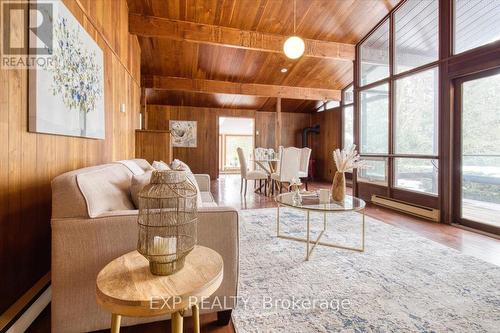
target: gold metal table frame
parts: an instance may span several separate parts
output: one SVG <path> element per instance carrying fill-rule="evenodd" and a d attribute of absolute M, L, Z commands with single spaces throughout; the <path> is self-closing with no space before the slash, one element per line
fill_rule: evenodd
<path fill-rule="evenodd" d="M 360 199 L 363 205 L 358 208 L 343 210 L 329 210 L 316 208 L 307 208 L 307 206 L 297 206 L 285 204 L 279 201 L 277 195 L 276 199 L 277 205 L 277 237 L 279 238 L 297 241 L 306 243 L 306 261 L 308 261 L 311 256 L 313 251 L 317 245 L 321 245 L 331 247 L 349 250 L 360 252 L 364 252 L 365 248 L 365 203 Z M 327 242 L 320 241 L 327 228 L 327 213 L 345 213 L 347 212 L 361 212 L 362 216 L 362 224 L 361 247 L 353 247 Z M 307 215 L 306 224 L 307 222 L 306 238 L 303 238 L 280 234 L 280 206 L 305 211 Z M 310 212 L 317 212 L 323 214 L 323 229 L 318 236 L 316 240 L 311 240 L 311 227 Z M 287 193 L 284 195 L 288 195 L 291 193 Z"/>

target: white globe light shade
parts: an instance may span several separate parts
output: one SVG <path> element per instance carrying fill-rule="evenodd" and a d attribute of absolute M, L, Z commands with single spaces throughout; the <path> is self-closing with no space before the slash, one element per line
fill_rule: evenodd
<path fill-rule="evenodd" d="M 305 44 L 303 40 L 299 37 L 297 36 L 290 36 L 285 42 L 283 46 L 283 49 L 286 56 L 291 59 L 296 59 L 302 56 L 305 50 Z"/>

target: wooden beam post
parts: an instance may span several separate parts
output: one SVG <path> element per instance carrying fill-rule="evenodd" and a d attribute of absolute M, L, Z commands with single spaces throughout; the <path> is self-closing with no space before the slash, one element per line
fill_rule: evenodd
<path fill-rule="evenodd" d="M 233 94 L 266 97 L 270 97 L 309 100 L 336 100 L 340 101 L 341 95 L 341 90 L 317 88 L 289 86 L 275 85 L 251 83 L 241 83 L 226 81 L 199 79 L 151 75 L 146 75 L 142 77 L 142 87 L 158 90 L 164 90 L 187 91 L 205 93 Z"/>
<path fill-rule="evenodd" d="M 181 21 L 158 17 L 131 13 L 129 16 L 129 32 L 139 36 L 155 38 L 166 38 L 181 41 L 216 45 L 235 48 L 278 53 L 283 53 L 283 44 L 288 36 L 279 35 L 243 30 L 227 27 L 211 25 L 185 21 Z M 355 45 L 351 44 L 318 40 L 304 39 L 305 45 L 305 49 L 304 56 L 309 57 L 326 58 L 346 61 L 350 61 L 354 60 L 355 54 Z"/>
<path fill-rule="evenodd" d="M 275 128 L 275 141 L 276 151 L 279 151 L 279 147 L 281 144 L 281 133 L 282 126 L 281 105 L 281 98 L 279 97 L 277 98 L 276 107 Z"/>

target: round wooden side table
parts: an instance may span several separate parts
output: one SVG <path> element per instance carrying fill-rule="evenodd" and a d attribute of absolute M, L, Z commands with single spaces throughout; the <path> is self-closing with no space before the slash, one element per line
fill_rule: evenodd
<path fill-rule="evenodd" d="M 216 251 L 202 246 L 196 246 L 186 257 L 184 267 L 174 274 L 167 276 L 158 276 L 150 273 L 148 260 L 136 251 L 130 252 L 112 261 L 101 270 L 97 277 L 96 289 L 97 303 L 112 314 L 111 319 L 111 333 L 118 333 L 120 329 L 121 316 L 142 317 L 156 316 L 171 314 L 172 332 L 179 333 L 183 331 L 183 312 L 191 306 L 195 332 L 200 332 L 199 313 L 198 304 L 205 298 L 211 296 L 219 287 L 223 278 L 223 259 Z"/>

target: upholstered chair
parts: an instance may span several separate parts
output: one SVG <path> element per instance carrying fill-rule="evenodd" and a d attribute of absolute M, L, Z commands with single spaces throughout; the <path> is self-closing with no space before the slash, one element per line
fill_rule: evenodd
<path fill-rule="evenodd" d="M 312 150 L 307 147 L 301 148 L 300 161 L 299 178 L 305 182 L 306 190 L 308 189 L 309 163 L 311 155 Z"/>
<path fill-rule="evenodd" d="M 299 148 L 292 147 L 288 147 L 282 149 L 280 153 L 280 161 L 279 166 L 276 173 L 271 174 L 271 181 L 273 182 L 272 187 L 271 185 L 274 194 L 274 185 L 277 184 L 281 194 L 283 187 L 283 183 L 290 183 L 293 178 L 299 178 L 301 151 Z"/>
<path fill-rule="evenodd" d="M 246 159 L 243 152 L 242 148 L 238 147 L 237 151 L 240 164 L 241 176 L 241 180 L 240 193 L 243 193 L 243 183 L 244 185 L 244 194 L 246 197 L 247 190 L 247 186 L 248 180 L 253 180 L 257 181 L 258 180 L 260 184 L 260 188 L 262 188 L 262 182 L 264 179 L 265 183 L 264 188 L 267 188 L 268 175 L 263 171 L 258 170 L 250 171 L 248 169 Z"/>

